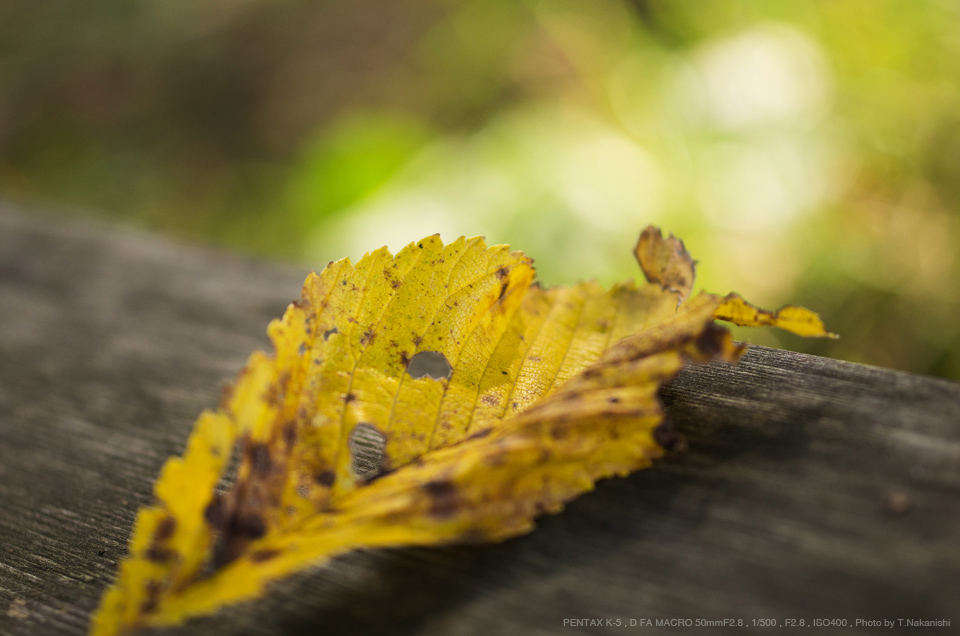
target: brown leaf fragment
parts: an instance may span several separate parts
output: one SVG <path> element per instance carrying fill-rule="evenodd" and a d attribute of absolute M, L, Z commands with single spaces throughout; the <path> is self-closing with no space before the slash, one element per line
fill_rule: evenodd
<path fill-rule="evenodd" d="M 683 241 L 671 235 L 665 240 L 659 228 L 649 226 L 641 233 L 635 248 L 634 253 L 648 281 L 659 285 L 662 289 L 677 292 L 681 301 L 691 293 L 695 278 L 695 262 L 685 248 Z"/>

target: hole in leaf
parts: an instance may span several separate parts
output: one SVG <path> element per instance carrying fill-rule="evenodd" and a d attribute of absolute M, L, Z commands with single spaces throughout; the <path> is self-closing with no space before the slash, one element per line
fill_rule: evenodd
<path fill-rule="evenodd" d="M 444 355 L 438 352 L 430 351 L 422 351 L 413 356 L 406 370 L 412 378 L 416 379 L 428 376 L 436 380 L 443 379 L 449 379 L 452 372 L 452 368 Z"/>
<path fill-rule="evenodd" d="M 366 479 L 378 475 L 382 470 L 384 451 L 387 438 L 375 426 L 365 423 L 359 423 L 353 428 L 348 441 L 352 462 L 352 470 L 357 478 Z"/>

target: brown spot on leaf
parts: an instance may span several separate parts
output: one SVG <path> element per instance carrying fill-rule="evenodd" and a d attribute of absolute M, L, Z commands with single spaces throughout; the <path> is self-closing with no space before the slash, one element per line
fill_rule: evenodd
<path fill-rule="evenodd" d="M 149 560 L 155 563 L 162 564 L 166 563 L 172 559 L 175 553 L 169 548 L 155 545 L 150 547 L 145 551 L 144 556 Z"/>
<path fill-rule="evenodd" d="M 223 386 L 218 404 L 219 408 L 227 411 L 228 404 L 232 401 L 235 390 L 235 384 L 230 383 Z"/>
<path fill-rule="evenodd" d="M 260 477 L 264 477 L 270 473 L 273 467 L 269 449 L 265 444 L 253 443 L 247 448 L 247 453 L 251 468 L 252 473 Z"/>
<path fill-rule="evenodd" d="M 338 329 L 335 327 L 332 328 L 324 331 L 323 336 L 324 340 L 327 340 L 331 335 L 339 333 Z"/>
<path fill-rule="evenodd" d="M 431 504 L 429 512 L 432 516 L 442 519 L 452 517 L 457 511 L 459 498 L 456 485 L 450 481 L 446 480 L 437 480 L 424 483 L 422 488 L 431 499 Z"/>
<path fill-rule="evenodd" d="M 220 529 L 224 521 L 224 511 L 225 505 L 221 495 L 215 494 L 208 505 L 205 507 L 203 515 L 206 522 L 216 530 Z"/>
<path fill-rule="evenodd" d="M 252 539 L 258 539 L 266 534 L 266 525 L 263 519 L 259 515 L 250 513 L 236 517 L 231 525 L 232 534 L 236 536 Z"/>
<path fill-rule="evenodd" d="M 295 444 L 297 435 L 296 428 L 296 423 L 293 421 L 287 421 L 283 428 L 282 434 L 285 442 L 288 447 L 291 447 Z"/>
<path fill-rule="evenodd" d="M 508 460 L 506 454 L 502 452 L 498 452 L 485 456 L 484 463 L 492 467 L 497 467 L 502 466 L 506 464 Z"/>
<path fill-rule="evenodd" d="M 508 277 L 509 267 L 501 267 L 495 272 L 499 280 L 503 281 Z"/>
<path fill-rule="evenodd" d="M 348 404 L 356 400 L 356 394 L 352 393 L 347 393 L 344 398 L 344 403 Z"/>
<path fill-rule="evenodd" d="M 498 404 L 498 400 L 496 396 L 487 394 L 489 395 L 485 395 L 480 399 L 483 403 L 489 406 L 495 406 Z"/>
<path fill-rule="evenodd" d="M 709 322 L 697 338 L 695 344 L 698 351 L 706 357 L 711 359 L 723 351 L 723 342 L 724 336 L 728 333 L 727 330 L 713 322 Z"/>
<path fill-rule="evenodd" d="M 284 371 L 279 377 L 277 382 L 270 385 L 264 397 L 266 402 L 275 408 L 279 408 L 282 406 L 287 387 L 290 377 L 289 371 Z"/>
<path fill-rule="evenodd" d="M 330 469 L 326 469 L 314 475 L 314 480 L 320 485 L 326 487 L 332 487 L 336 480 L 336 474 L 334 470 Z"/>
<path fill-rule="evenodd" d="M 257 563 L 263 562 L 271 559 L 281 554 L 283 552 L 278 549 L 260 549 L 262 550 L 257 550 L 251 553 L 249 557 L 252 562 Z"/>
<path fill-rule="evenodd" d="M 145 597 L 140 607 L 140 614 L 147 614 L 153 612 L 157 607 L 161 586 L 159 582 L 155 580 L 150 580 L 145 587 Z"/>
<path fill-rule="evenodd" d="M 365 346 L 371 343 L 376 337 L 376 333 L 371 329 L 367 329 L 364 333 L 361 339 L 361 345 Z"/>
<path fill-rule="evenodd" d="M 508 281 L 504 280 L 501 285 L 501 288 L 499 293 L 498 300 L 502 300 L 504 297 L 506 293 L 509 286 Z"/>
<path fill-rule="evenodd" d="M 171 538 L 176 530 L 177 524 L 176 519 L 171 516 L 166 516 L 158 525 L 153 538 L 155 543 L 165 542 Z"/>
<path fill-rule="evenodd" d="M 156 563 L 165 563 L 174 557 L 175 552 L 165 545 L 172 537 L 176 531 L 177 523 L 176 519 L 170 516 L 165 516 L 159 523 L 155 531 L 150 545 L 144 554 L 147 559 Z"/>

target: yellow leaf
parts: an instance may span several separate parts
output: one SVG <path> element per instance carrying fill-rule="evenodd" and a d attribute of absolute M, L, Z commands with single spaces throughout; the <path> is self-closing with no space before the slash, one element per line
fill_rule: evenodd
<path fill-rule="evenodd" d="M 128 554 L 93 620 L 92 634 L 107 636 L 146 626 L 172 625 L 261 594 L 267 584 L 339 553 L 356 548 L 501 540 L 531 530 L 535 517 L 554 511 L 602 478 L 642 469 L 678 439 L 664 422 L 657 391 L 688 362 L 736 361 L 743 350 L 713 318 L 735 319 L 796 329 L 815 315 L 805 310 L 774 314 L 753 308 L 734 294 L 725 298 L 703 293 L 681 303 L 693 286 L 693 262 L 679 240 L 647 227 L 634 251 L 650 284 L 624 283 L 606 291 L 594 282 L 545 290 L 533 282 L 532 260 L 503 246 L 487 247 L 481 238 L 460 239 L 446 246 L 434 235 L 391 256 L 385 248 L 366 255 L 355 266 L 346 258 L 307 278 L 300 299 L 268 327 L 275 354 L 254 353 L 217 411 L 200 417 L 182 458 L 168 459 L 155 487 L 156 505 L 140 511 Z M 240 457 L 235 483 L 223 496 L 215 492 L 235 443 Z"/>
<path fill-rule="evenodd" d="M 840 336 L 827 331 L 823 322 L 817 314 L 803 307 L 795 305 L 786 305 L 774 313 L 757 307 L 746 301 L 736 293 L 730 293 L 718 308 L 715 315 L 716 319 L 727 321 L 742 326 L 774 326 L 801 336 L 810 337 L 823 337 L 835 339 Z"/>

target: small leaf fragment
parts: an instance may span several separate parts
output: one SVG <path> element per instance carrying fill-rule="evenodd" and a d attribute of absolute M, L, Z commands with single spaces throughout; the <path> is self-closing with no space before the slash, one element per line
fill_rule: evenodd
<path fill-rule="evenodd" d="M 664 239 L 659 228 L 648 226 L 641 234 L 635 248 L 634 253 L 643 272 L 649 282 L 658 284 L 662 289 L 677 292 L 681 301 L 689 296 L 695 280 L 695 262 L 687 251 L 682 241 L 671 234 L 668 239 Z"/>
<path fill-rule="evenodd" d="M 715 315 L 716 319 L 734 323 L 740 326 L 774 326 L 804 337 L 820 337 L 836 339 L 838 335 L 827 331 L 823 322 L 819 315 L 806 308 L 795 305 L 786 305 L 774 312 L 761 309 L 751 304 L 735 293 L 731 293 L 724 300 L 718 308 Z"/>
<path fill-rule="evenodd" d="M 215 413 L 202 414 L 181 458 L 168 459 L 155 486 L 156 504 L 140 512 L 127 556 L 93 620 L 92 634 L 110 636 L 149 626 L 173 625 L 262 594 L 268 583 L 354 548 L 501 540 L 531 530 L 535 517 L 556 511 L 599 479 L 643 469 L 675 444 L 658 397 L 659 387 L 688 364 L 720 359 L 735 363 L 744 349 L 714 319 L 779 326 L 804 335 L 828 335 L 814 313 L 790 305 L 773 314 L 754 307 L 738 296 L 691 295 L 695 265 L 680 240 L 649 227 L 641 234 L 635 253 L 649 283 L 639 287 L 630 281 L 607 290 L 592 282 L 545 290 L 535 283 L 531 259 L 504 246 L 487 247 L 480 237 L 444 245 L 436 235 L 410 245 L 394 256 L 383 247 L 354 264 L 345 258 L 306 278 L 300 299 L 268 327 L 275 354 L 254 353 Z M 240 460 L 235 484 L 223 495 L 216 490 L 234 448 Z"/>

